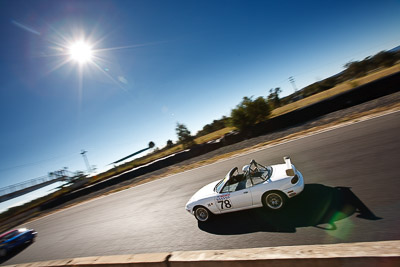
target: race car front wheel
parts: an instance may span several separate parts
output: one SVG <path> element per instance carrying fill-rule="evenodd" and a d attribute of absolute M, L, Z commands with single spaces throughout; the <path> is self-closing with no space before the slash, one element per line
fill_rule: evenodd
<path fill-rule="evenodd" d="M 285 204 L 286 200 L 286 198 L 284 194 L 278 191 L 273 191 L 264 193 L 262 199 L 263 206 L 271 210 L 279 210 L 283 208 Z"/>
<path fill-rule="evenodd" d="M 202 207 L 198 207 L 197 209 L 196 207 L 194 214 L 197 220 L 201 222 L 205 222 L 205 221 L 209 220 L 210 216 L 210 213 L 206 208 Z"/>

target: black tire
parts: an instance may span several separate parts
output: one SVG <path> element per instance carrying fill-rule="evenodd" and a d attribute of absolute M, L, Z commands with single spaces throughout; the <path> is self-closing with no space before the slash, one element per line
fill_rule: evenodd
<path fill-rule="evenodd" d="M 195 208 L 194 213 L 195 218 L 200 222 L 205 222 L 209 221 L 212 215 L 212 213 L 206 208 L 202 206 L 199 206 Z"/>
<path fill-rule="evenodd" d="M 279 191 L 270 191 L 263 194 L 262 199 L 263 206 L 268 209 L 271 210 L 275 211 L 283 209 L 287 201 L 287 198 L 285 194 Z"/>

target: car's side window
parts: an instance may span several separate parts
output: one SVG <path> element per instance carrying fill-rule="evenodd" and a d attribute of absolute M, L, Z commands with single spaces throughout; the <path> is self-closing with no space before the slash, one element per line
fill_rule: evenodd
<path fill-rule="evenodd" d="M 251 177 L 253 184 L 256 185 L 264 182 L 265 180 L 260 177 Z"/>
<path fill-rule="evenodd" d="M 250 177 L 247 177 L 246 182 L 246 189 L 252 187 L 253 185 L 252 181 L 251 181 Z"/>
<path fill-rule="evenodd" d="M 260 177 L 255 177 L 246 175 L 246 176 L 239 174 L 239 175 L 232 177 L 232 179 L 226 183 L 224 187 L 221 191 L 221 193 L 227 193 L 241 190 L 249 188 L 253 186 L 254 185 L 264 182 L 265 180 Z"/>
<path fill-rule="evenodd" d="M 235 191 L 237 191 L 247 188 L 246 185 L 246 179 L 243 179 L 243 180 L 239 182 L 237 187 L 236 187 Z"/>
<path fill-rule="evenodd" d="M 250 179 L 249 180 L 249 176 L 245 175 L 240 175 L 238 181 L 239 182 L 235 190 L 236 191 L 237 191 L 241 190 L 246 189 L 252 186 L 252 183 Z"/>
<path fill-rule="evenodd" d="M 9 239 L 17 235 L 19 233 L 16 231 L 14 231 L 10 233 L 3 237 L 4 241 L 5 240 Z"/>
<path fill-rule="evenodd" d="M 226 193 L 236 191 L 236 187 L 237 188 L 239 183 L 237 182 L 236 182 L 232 184 L 231 184 L 228 182 L 224 187 L 221 192 L 222 193 Z"/>

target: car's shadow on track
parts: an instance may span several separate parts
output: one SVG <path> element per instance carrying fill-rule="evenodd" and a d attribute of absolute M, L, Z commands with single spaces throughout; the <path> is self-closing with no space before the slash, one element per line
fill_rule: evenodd
<path fill-rule="evenodd" d="M 330 187 L 319 184 L 306 184 L 303 192 L 298 196 L 289 200 L 284 210 L 276 212 L 267 210 L 263 208 L 254 209 L 236 212 L 215 216 L 211 221 L 204 223 L 198 223 L 198 227 L 202 230 L 213 234 L 226 235 L 241 234 L 257 232 L 296 232 L 296 227 L 305 227 L 312 226 L 327 230 L 336 230 L 335 221 L 341 220 L 354 214 L 358 213 L 357 217 L 372 220 L 382 219 L 373 214 L 351 190 L 349 187 Z"/>
<path fill-rule="evenodd" d="M 34 242 L 29 242 L 19 247 L 18 248 L 8 252 L 5 257 L 0 257 L 0 264 L 2 264 L 15 256 L 20 253 L 31 245 Z"/>

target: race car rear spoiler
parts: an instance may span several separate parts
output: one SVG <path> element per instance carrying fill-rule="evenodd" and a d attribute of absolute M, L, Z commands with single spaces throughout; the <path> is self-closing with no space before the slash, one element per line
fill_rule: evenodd
<path fill-rule="evenodd" d="M 283 158 L 287 166 L 286 173 L 287 176 L 294 176 L 295 174 L 294 170 L 291 163 L 290 156 L 286 156 Z"/>

